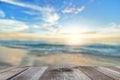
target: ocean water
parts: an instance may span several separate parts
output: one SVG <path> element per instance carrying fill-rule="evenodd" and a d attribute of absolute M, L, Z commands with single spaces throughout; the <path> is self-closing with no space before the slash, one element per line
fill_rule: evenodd
<path fill-rule="evenodd" d="M 63 43 L 56 43 L 44 41 L 29 41 L 25 40 L 27 41 L 10 40 L 0 40 L 0 45 L 3 46 L 14 48 L 20 48 L 32 51 L 39 51 L 43 53 L 44 55 L 44 53 L 51 54 L 60 53 L 58 52 L 63 53 L 61 52 L 66 53 L 71 53 L 72 55 L 72 53 L 76 54 L 74 53 L 80 54 L 78 53 L 82 54 L 80 53 L 85 54 L 93 54 L 102 55 L 111 56 L 115 56 L 120 57 L 120 41 L 109 41 L 111 42 L 105 41 L 97 42 L 91 43 L 93 42 L 80 45 L 74 46 L 67 45 Z"/>

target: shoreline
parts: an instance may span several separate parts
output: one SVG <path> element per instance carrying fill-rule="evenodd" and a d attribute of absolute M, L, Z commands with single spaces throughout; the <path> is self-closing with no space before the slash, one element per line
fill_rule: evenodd
<path fill-rule="evenodd" d="M 112 56 L 114 57 L 109 56 L 99 55 L 79 53 L 72 53 L 74 54 L 68 53 L 59 53 L 61 52 L 57 53 L 49 54 L 44 54 L 38 51 L 28 51 L 24 49 L 20 49 L 12 48 L 4 47 L 0 46 L 0 62 L 10 63 L 8 64 L 12 65 L 16 65 L 31 66 L 56 66 L 54 67 L 62 66 L 81 66 L 79 65 L 84 66 L 120 66 L 120 62 L 119 64 L 120 58 L 118 57 Z"/>

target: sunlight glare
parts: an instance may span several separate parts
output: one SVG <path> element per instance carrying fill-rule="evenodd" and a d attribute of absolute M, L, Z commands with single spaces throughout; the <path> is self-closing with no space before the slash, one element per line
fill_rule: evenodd
<path fill-rule="evenodd" d="M 66 44 L 68 45 L 75 46 L 83 44 L 82 35 L 78 34 L 69 34 L 71 35 L 67 35 L 66 40 Z"/>

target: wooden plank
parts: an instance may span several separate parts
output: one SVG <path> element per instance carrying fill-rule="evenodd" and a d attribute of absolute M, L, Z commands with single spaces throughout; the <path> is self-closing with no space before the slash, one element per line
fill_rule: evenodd
<path fill-rule="evenodd" d="M 116 67 L 120 69 L 120 66 L 116 66 Z"/>
<path fill-rule="evenodd" d="M 120 72 L 120 68 L 119 68 L 112 66 L 106 66 L 106 68 L 107 68 Z"/>
<path fill-rule="evenodd" d="M 11 67 L 5 66 L 0 66 L 0 70 L 6 69 Z"/>
<path fill-rule="evenodd" d="M 40 80 L 92 80 L 89 78 L 83 73 L 77 69 L 69 68 L 61 68 L 59 69 L 55 69 L 47 71 L 45 75 L 44 74 Z"/>
<path fill-rule="evenodd" d="M 18 75 L 13 78 L 9 79 L 12 80 L 39 80 L 40 78 L 46 70 L 48 67 L 32 67 L 27 70 Z"/>
<path fill-rule="evenodd" d="M 120 80 L 120 72 L 118 72 L 114 70 L 108 68 L 102 67 L 96 67 L 95 69 L 102 73 L 103 73 L 108 76 L 116 80 Z"/>
<path fill-rule="evenodd" d="M 79 79 L 77 80 L 92 80 L 90 78 L 81 71 L 77 69 L 74 69 L 75 72 L 78 77 L 79 75 Z"/>
<path fill-rule="evenodd" d="M 23 67 L 21 68 L 19 68 L 11 69 L 1 73 L 0 76 L 0 80 L 6 80 L 18 74 L 27 69 L 28 68 Z"/>
<path fill-rule="evenodd" d="M 85 73 L 85 74 L 93 80 L 114 80 L 109 77 L 98 71 L 93 68 L 95 67 L 85 66 L 80 66 L 82 67 L 78 67 L 78 69 Z"/>
<path fill-rule="evenodd" d="M 10 68 L 4 67 L 6 68 L 1 68 L 0 73 L 0 74 L 7 71 L 17 68 L 18 67 L 8 67 Z"/>
<path fill-rule="evenodd" d="M 1 69 L 0 76 L 0 80 L 120 80 L 120 73 L 119 69 L 120 70 L 119 66 L 115 67 L 109 66 L 101 67 L 97 67 L 83 66 L 79 66 L 81 67 L 69 68 L 65 68 L 53 69 L 49 69 L 46 67 L 32 67 L 28 69 L 28 67 L 9 67 L 11 68 L 3 67 L 3 69 L 2 71 Z M 4 68 L 8 68 L 6 69 L 4 69 Z M 0 68 L 2 69 L 2 67 Z"/>

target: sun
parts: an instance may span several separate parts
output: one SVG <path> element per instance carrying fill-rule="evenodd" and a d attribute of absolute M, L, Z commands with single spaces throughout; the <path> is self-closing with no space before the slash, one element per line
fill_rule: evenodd
<path fill-rule="evenodd" d="M 84 42 L 83 39 L 84 35 L 81 33 L 84 32 L 84 29 L 76 26 L 77 27 L 73 27 L 65 28 L 63 31 L 63 32 L 65 35 L 65 43 L 68 45 L 74 45 L 75 46 L 80 45 Z"/>
<path fill-rule="evenodd" d="M 69 34 L 68 36 L 67 34 L 66 40 L 66 44 L 69 45 L 75 46 L 80 45 L 82 40 L 82 36 L 78 34 Z"/>

